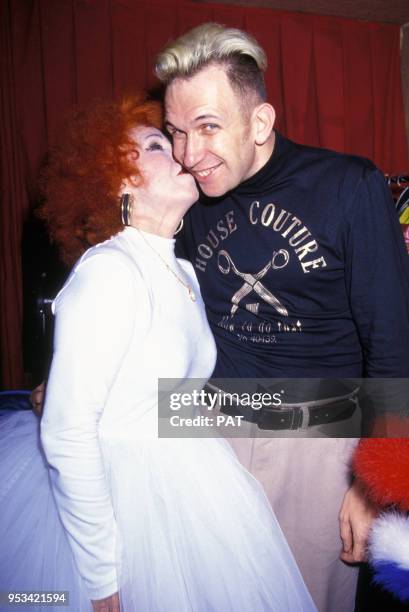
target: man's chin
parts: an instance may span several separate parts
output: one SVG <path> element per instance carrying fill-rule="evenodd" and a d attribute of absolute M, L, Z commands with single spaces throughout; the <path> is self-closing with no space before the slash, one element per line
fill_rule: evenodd
<path fill-rule="evenodd" d="M 230 189 L 225 186 L 205 184 L 203 185 L 199 183 L 198 184 L 201 193 L 210 198 L 219 198 L 225 195 Z"/>

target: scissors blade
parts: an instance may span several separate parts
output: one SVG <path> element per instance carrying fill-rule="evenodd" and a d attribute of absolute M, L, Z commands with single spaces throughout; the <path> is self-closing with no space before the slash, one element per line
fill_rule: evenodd
<path fill-rule="evenodd" d="M 247 295 L 251 292 L 253 288 L 249 283 L 245 282 L 239 290 L 233 295 L 232 300 L 231 300 L 233 305 L 231 311 L 232 316 L 236 311 L 237 311 L 239 302 Z"/>
<path fill-rule="evenodd" d="M 288 311 L 274 295 L 267 289 L 264 286 L 261 282 L 257 281 L 251 288 L 265 301 L 274 307 L 280 314 L 284 316 L 288 316 Z"/>

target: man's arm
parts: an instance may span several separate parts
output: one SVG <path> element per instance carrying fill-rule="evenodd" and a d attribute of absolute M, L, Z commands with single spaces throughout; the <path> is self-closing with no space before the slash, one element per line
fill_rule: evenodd
<path fill-rule="evenodd" d="M 379 510 L 368 498 L 364 490 L 358 481 L 354 482 L 345 494 L 339 517 L 340 525 L 340 534 L 343 545 L 343 551 L 339 557 L 344 561 L 350 563 L 354 563 L 366 561 L 366 547 L 370 529 L 372 522 L 379 514 Z"/>
<path fill-rule="evenodd" d="M 345 281 L 352 314 L 361 343 L 364 365 L 364 376 L 371 378 L 409 378 L 409 261 L 393 202 L 384 177 L 374 166 L 367 162 L 356 185 L 354 193 L 347 189 L 345 195 L 343 246 L 345 263 Z"/>
<path fill-rule="evenodd" d="M 364 362 L 364 375 L 371 378 L 366 386 L 366 392 L 375 411 L 369 418 L 376 420 L 382 409 L 401 410 L 399 393 L 393 395 L 390 406 L 385 406 L 385 390 L 380 379 L 409 377 L 409 261 L 391 196 L 383 176 L 373 167 L 368 164 L 357 186 L 354 196 L 346 206 L 344 243 L 346 267 L 346 284 L 350 299 L 351 309 L 361 343 Z M 340 533 L 344 548 L 340 558 L 351 563 L 366 561 L 366 545 L 371 525 L 379 510 L 367 497 L 361 485 L 356 480 L 345 495 L 340 513 Z M 364 425 L 367 431 L 374 427 L 374 423 Z"/>

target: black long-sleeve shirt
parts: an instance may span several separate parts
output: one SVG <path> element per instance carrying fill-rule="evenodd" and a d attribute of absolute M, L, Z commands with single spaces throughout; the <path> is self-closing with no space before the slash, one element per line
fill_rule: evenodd
<path fill-rule="evenodd" d="M 296 144 L 277 133 L 272 157 L 257 173 L 221 198 L 201 198 L 186 215 L 184 232 L 179 243 L 179 254 L 191 260 L 198 276 L 210 323 L 218 348 L 218 357 L 214 377 L 313 377 L 340 378 L 365 376 L 384 378 L 409 376 L 409 261 L 390 194 L 383 176 L 369 160 Z"/>

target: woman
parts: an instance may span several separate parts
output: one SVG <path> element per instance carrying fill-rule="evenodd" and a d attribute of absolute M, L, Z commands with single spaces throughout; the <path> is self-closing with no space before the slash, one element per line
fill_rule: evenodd
<path fill-rule="evenodd" d="M 175 258 L 173 236 L 184 214 L 198 197 L 194 180 L 173 160 L 170 142 L 157 128 L 161 119 L 156 105 L 131 99 L 120 104 L 101 105 L 77 116 L 52 156 L 46 179 L 47 202 L 41 211 L 66 260 L 73 260 L 86 246 L 95 245 L 82 255 L 52 306 L 56 317 L 54 352 L 41 427 L 41 441 L 49 469 L 38 451 L 32 414 L 4 419 L 0 470 L 3 474 L 2 506 L 9 508 L 0 526 L 3 556 L 0 562 L 0 590 L 70 590 L 70 610 L 91 610 L 98 612 L 173 612 L 306 611 L 315 609 L 283 536 L 260 487 L 240 465 L 225 441 L 215 438 L 157 439 L 158 378 L 178 379 L 173 390 L 177 392 L 188 378 L 208 379 L 212 371 L 216 353 L 192 265 Z M 119 228 L 120 212 L 126 227 L 110 238 Z"/>

